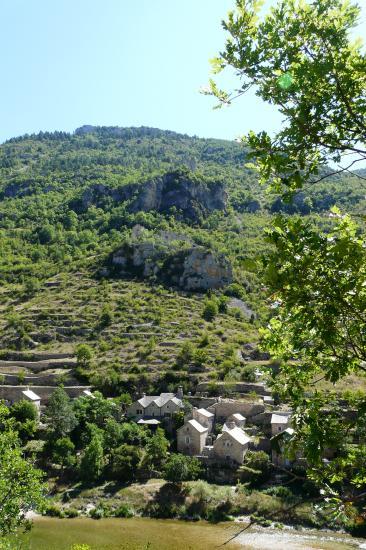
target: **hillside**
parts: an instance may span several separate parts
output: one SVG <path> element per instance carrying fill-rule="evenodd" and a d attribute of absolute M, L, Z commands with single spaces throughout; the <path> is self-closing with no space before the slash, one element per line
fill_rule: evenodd
<path fill-rule="evenodd" d="M 202 380 L 224 380 L 228 382 L 251 379 L 251 372 L 241 359 L 244 344 L 256 342 L 258 328 L 267 316 L 265 291 L 262 286 L 259 259 L 268 249 L 262 231 L 277 211 L 307 215 L 323 227 L 331 223 L 327 213 L 333 204 L 358 214 L 365 210 L 366 182 L 352 177 L 324 180 L 298 194 L 292 206 L 283 204 L 278 197 L 269 195 L 258 185 L 254 172 L 245 167 L 245 150 L 235 142 L 198 138 L 150 128 L 98 128 L 85 126 L 70 134 L 55 132 L 12 139 L 0 146 L 0 296 L 1 322 L 0 343 L 2 361 L 0 368 L 5 385 L 28 384 L 50 386 L 63 382 L 68 388 L 89 383 L 112 395 L 125 389 L 134 392 L 149 388 L 164 389 L 183 381 L 188 391 Z M 75 351 L 79 343 L 87 343 L 93 351 L 93 359 L 87 368 L 75 365 Z M 55 356 L 54 363 L 42 363 L 42 353 Z"/>

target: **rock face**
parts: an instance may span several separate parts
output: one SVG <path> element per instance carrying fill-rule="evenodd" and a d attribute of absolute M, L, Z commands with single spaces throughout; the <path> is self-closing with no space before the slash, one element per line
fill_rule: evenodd
<path fill-rule="evenodd" d="M 126 274 L 133 274 L 146 278 L 155 278 L 167 284 L 191 291 L 219 288 L 232 283 L 232 268 L 230 263 L 224 255 L 214 253 L 202 247 L 192 247 L 173 251 L 166 247 L 162 247 L 150 242 L 143 242 L 124 246 L 112 255 L 111 262 L 117 273 Z"/>
<path fill-rule="evenodd" d="M 226 207 L 226 201 L 227 197 L 222 183 L 217 182 L 209 185 L 203 181 L 195 180 L 191 179 L 186 173 L 177 171 L 168 173 L 143 185 L 141 190 L 131 205 L 131 211 L 136 212 L 142 210 L 146 211 L 153 210 L 164 213 L 169 213 L 174 207 L 182 218 L 197 221 L 203 216 L 215 210 L 224 210 Z"/>
<path fill-rule="evenodd" d="M 183 267 L 183 271 L 179 278 L 179 286 L 191 290 L 217 288 L 228 285 L 232 282 L 232 273 L 231 266 L 227 259 L 223 256 L 218 256 L 204 249 L 198 248 L 194 248 L 189 250 L 184 260 Z"/>
<path fill-rule="evenodd" d="M 86 210 L 89 206 L 94 205 L 101 207 L 109 200 L 117 202 L 128 202 L 128 208 L 130 212 L 147 211 L 156 211 L 162 213 L 171 213 L 173 210 L 177 218 L 196 222 L 213 211 L 226 209 L 227 195 L 223 183 L 219 182 L 210 182 L 200 179 L 184 170 L 178 170 L 173 172 L 169 172 L 161 176 L 140 184 L 131 184 L 114 189 L 108 187 L 102 184 L 95 184 L 85 190 L 80 199 L 70 206 L 79 210 Z"/>

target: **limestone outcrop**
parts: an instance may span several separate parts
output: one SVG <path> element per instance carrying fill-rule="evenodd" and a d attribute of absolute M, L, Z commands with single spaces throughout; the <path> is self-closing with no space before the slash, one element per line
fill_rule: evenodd
<path fill-rule="evenodd" d="M 175 249 L 157 242 L 147 241 L 124 245 L 111 256 L 111 263 L 115 272 L 128 275 L 132 274 L 145 278 L 154 278 L 172 286 L 176 286 L 185 290 L 194 291 L 219 288 L 232 283 L 232 268 L 228 259 L 223 255 L 199 246 L 187 246 L 181 249 Z"/>
<path fill-rule="evenodd" d="M 129 212 L 154 211 L 167 214 L 174 213 L 177 219 L 199 222 L 204 217 L 215 210 L 226 210 L 227 196 L 223 182 L 209 182 L 190 173 L 186 170 L 176 170 L 142 183 L 130 184 L 116 188 L 112 188 L 100 183 L 92 185 L 85 190 L 79 199 L 70 205 L 75 209 L 83 212 L 92 205 L 103 207 L 110 199 L 114 202 L 127 202 Z"/>

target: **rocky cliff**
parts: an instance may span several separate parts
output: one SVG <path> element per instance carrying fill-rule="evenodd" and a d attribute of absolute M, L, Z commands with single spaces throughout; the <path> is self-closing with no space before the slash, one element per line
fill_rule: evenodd
<path fill-rule="evenodd" d="M 172 249 L 161 244 L 148 241 L 124 245 L 111 256 L 111 263 L 116 273 L 130 275 L 131 273 L 141 277 L 157 279 L 169 285 L 192 291 L 219 288 L 232 283 L 232 268 L 230 262 L 224 255 L 216 253 L 202 247 L 192 246 L 177 250 Z"/>
<path fill-rule="evenodd" d="M 79 200 L 72 205 L 75 209 L 85 211 L 92 205 L 103 207 L 108 200 L 116 202 L 128 202 L 128 210 L 134 213 L 140 211 L 156 211 L 162 213 L 173 213 L 179 219 L 199 222 L 202 218 L 215 210 L 226 210 L 227 196 L 223 182 L 212 182 L 196 176 L 185 170 L 177 170 L 138 184 L 131 184 L 116 188 L 110 188 L 102 184 L 94 184 L 85 190 Z"/>

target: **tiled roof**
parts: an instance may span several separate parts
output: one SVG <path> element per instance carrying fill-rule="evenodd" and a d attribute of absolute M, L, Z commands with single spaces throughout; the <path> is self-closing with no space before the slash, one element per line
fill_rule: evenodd
<path fill-rule="evenodd" d="M 151 403 L 156 400 L 158 396 L 144 396 L 138 400 L 138 403 L 144 408 L 146 408 Z"/>
<path fill-rule="evenodd" d="M 227 435 L 231 437 L 242 445 L 246 445 L 251 439 L 241 428 L 237 427 L 234 427 L 236 428 L 223 430 L 224 431 L 220 434 L 219 434 L 216 440 L 225 435 Z"/>
<path fill-rule="evenodd" d="M 289 421 L 289 415 L 285 415 L 277 414 L 273 413 L 271 417 L 271 424 L 287 424 Z"/>
<path fill-rule="evenodd" d="M 207 428 L 203 426 L 197 421 L 193 419 L 185 423 L 179 430 L 181 430 L 189 425 L 193 428 L 200 433 L 203 433 L 208 431 L 208 428 Z"/>
<path fill-rule="evenodd" d="M 239 413 L 233 413 L 232 416 L 234 418 L 237 420 L 241 421 L 246 420 L 244 416 L 243 416 Z"/>
<path fill-rule="evenodd" d="M 201 408 L 196 411 L 196 412 L 208 418 L 210 418 L 214 416 L 213 413 L 210 412 L 203 408 Z"/>
<path fill-rule="evenodd" d="M 41 398 L 31 390 L 27 389 L 29 390 L 26 390 L 22 391 L 22 394 L 26 396 L 29 399 L 33 401 L 39 401 Z"/>
<path fill-rule="evenodd" d="M 144 396 L 137 401 L 144 409 L 154 402 L 156 406 L 160 408 L 165 405 L 169 400 L 178 405 L 182 407 L 182 401 L 176 397 L 174 393 L 163 393 L 158 396 Z"/>

